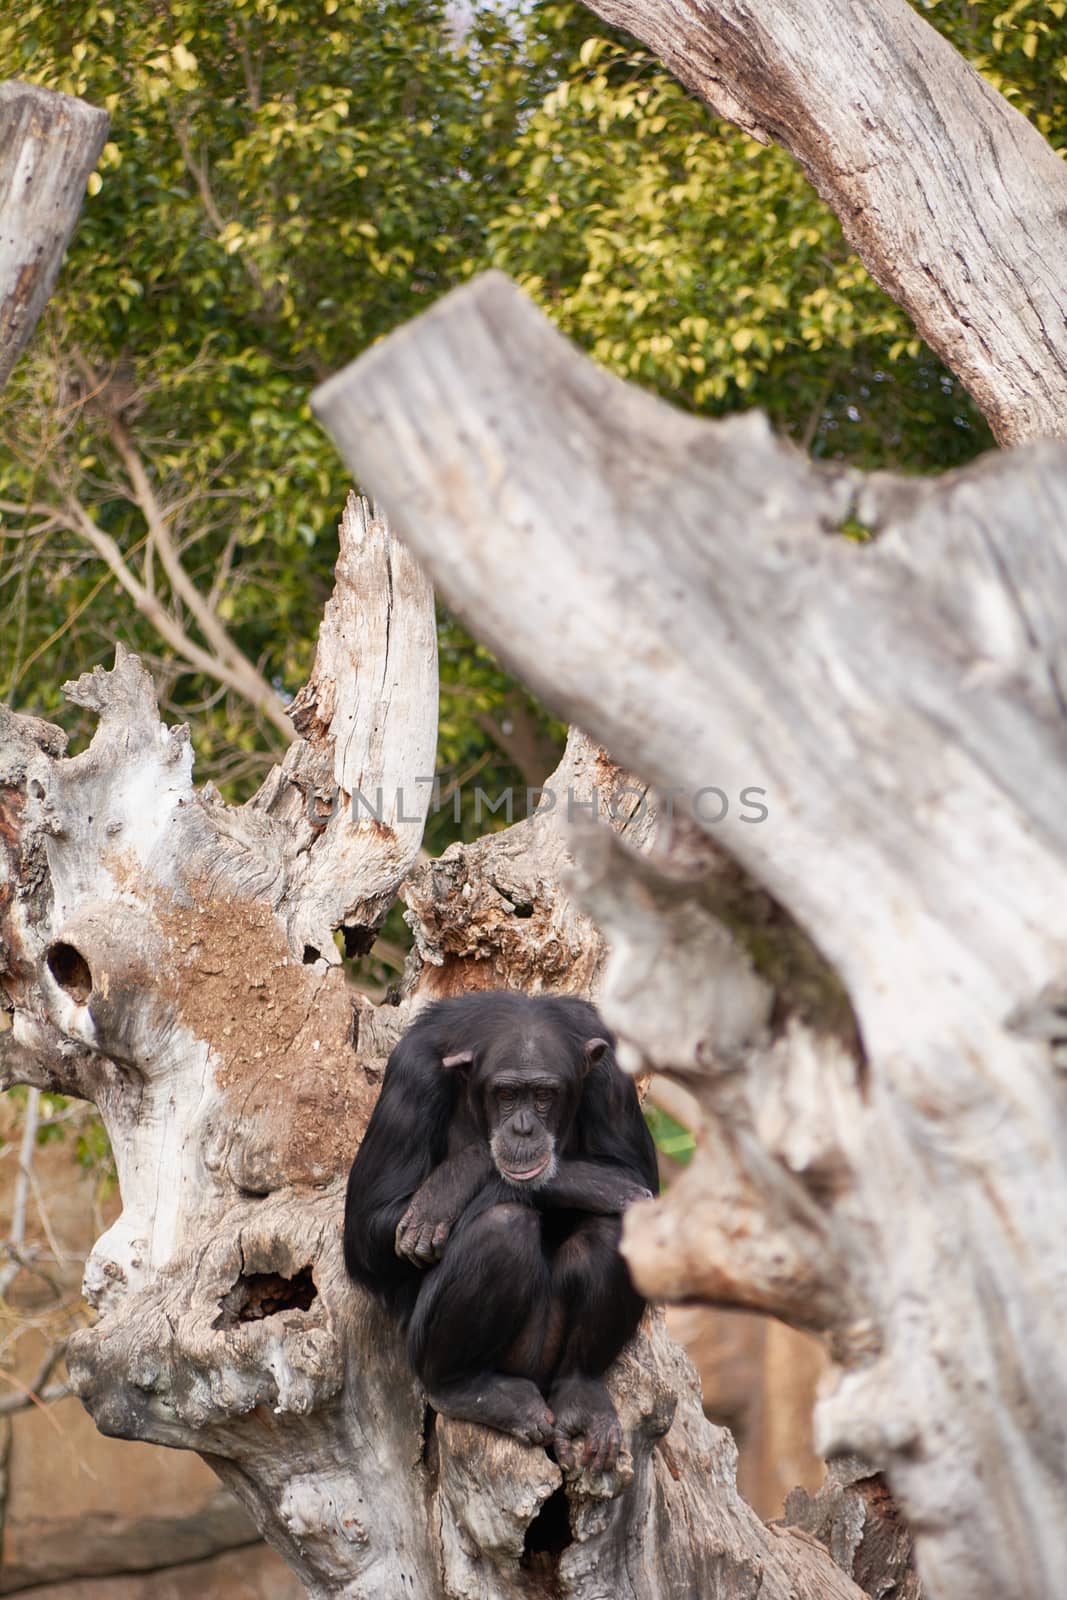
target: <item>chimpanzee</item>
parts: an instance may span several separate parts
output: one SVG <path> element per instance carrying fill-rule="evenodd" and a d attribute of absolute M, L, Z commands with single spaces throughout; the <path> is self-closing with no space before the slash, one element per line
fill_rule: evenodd
<path fill-rule="evenodd" d="M 406 1329 L 409 1358 L 438 1412 L 503 1430 L 528 1443 L 552 1445 L 562 1466 L 613 1466 L 621 1443 L 618 1420 L 601 1376 L 635 1331 L 644 1307 L 617 1249 L 625 1207 L 658 1187 L 655 1151 L 632 1083 L 616 1064 L 612 1038 L 592 1004 L 579 999 L 487 990 L 436 1002 L 421 1013 L 390 1055 L 380 1095 L 348 1181 L 344 1238 L 347 1269 L 354 1280 L 379 1294 Z"/>

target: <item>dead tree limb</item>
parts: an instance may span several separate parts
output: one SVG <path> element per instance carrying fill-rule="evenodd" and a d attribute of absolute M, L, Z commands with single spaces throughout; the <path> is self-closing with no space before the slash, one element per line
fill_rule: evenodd
<path fill-rule="evenodd" d="M 29 339 L 51 293 L 85 194 L 85 184 L 102 150 L 109 123 L 108 113 L 73 97 L 20 82 L 0 82 L 0 287 L 0 389 L 6 383 L 17 359 Z"/>
<path fill-rule="evenodd" d="M 687 87 L 756 139 L 780 144 L 797 158 L 875 280 L 906 310 L 923 338 L 965 384 L 1003 444 L 1067 432 L 1067 283 L 1061 266 L 1067 254 L 1067 166 L 1033 126 L 904 0 L 701 0 L 586 0 L 599 16 L 646 42 Z"/>

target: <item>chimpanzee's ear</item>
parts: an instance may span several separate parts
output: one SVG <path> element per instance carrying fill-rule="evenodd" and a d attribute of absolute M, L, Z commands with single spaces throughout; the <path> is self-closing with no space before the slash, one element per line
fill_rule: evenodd
<path fill-rule="evenodd" d="M 470 1067 L 473 1062 L 473 1053 L 470 1049 L 442 1057 L 441 1065 L 446 1069 L 464 1069 Z"/>
<path fill-rule="evenodd" d="M 583 1049 L 583 1055 L 580 1071 L 583 1076 L 609 1051 L 610 1047 L 608 1041 L 600 1037 L 593 1037 L 585 1042 Z"/>

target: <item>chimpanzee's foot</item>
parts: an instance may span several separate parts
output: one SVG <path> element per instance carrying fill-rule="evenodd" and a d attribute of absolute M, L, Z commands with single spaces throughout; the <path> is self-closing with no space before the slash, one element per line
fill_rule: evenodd
<path fill-rule="evenodd" d="M 561 1466 L 575 1470 L 584 1466 L 596 1471 L 607 1471 L 615 1466 L 621 1446 L 621 1431 L 614 1406 L 602 1379 L 573 1374 L 557 1380 L 550 1393 L 549 1406 L 555 1417 L 554 1441 L 557 1460 Z"/>
<path fill-rule="evenodd" d="M 552 1441 L 554 1417 L 542 1394 L 530 1379 L 489 1372 L 440 1386 L 429 1393 L 429 1403 L 442 1415 L 491 1427 L 509 1434 L 525 1443 L 545 1445 Z"/>

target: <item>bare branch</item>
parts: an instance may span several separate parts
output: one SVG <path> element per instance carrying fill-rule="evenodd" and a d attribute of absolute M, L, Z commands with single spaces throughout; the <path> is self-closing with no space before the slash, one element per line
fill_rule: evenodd
<path fill-rule="evenodd" d="M 0 1397 L 0 1416 L 8 1416 L 35 1406 L 41 1408 L 68 1397 L 72 1392 L 68 1384 L 60 1382 L 42 1389 L 29 1388 L 16 1394 Z"/>
<path fill-rule="evenodd" d="M 187 121 L 172 114 L 170 119 L 187 169 L 194 180 L 206 215 L 216 234 L 221 236 L 227 225 L 214 197 L 206 161 L 198 159 L 194 154 Z M 239 252 L 241 263 L 251 282 L 262 298 L 264 305 L 270 309 L 277 303 L 277 293 L 274 287 L 268 284 L 253 257 L 246 251 Z M 242 63 L 248 71 L 247 53 L 242 53 Z"/>
<path fill-rule="evenodd" d="M 134 576 L 114 539 L 98 526 L 84 506 L 71 495 L 65 505 L 65 522 L 82 536 L 105 562 L 123 589 L 168 645 L 194 669 L 234 690 L 261 712 L 288 738 L 293 734 L 292 725 L 275 691 L 270 690 L 268 699 L 258 696 L 251 674 L 258 678 L 246 661 L 247 671 L 240 671 L 197 645 L 150 590 Z"/>
<path fill-rule="evenodd" d="M 11 1226 L 8 1241 L 12 1258 L 0 1272 L 0 1299 L 5 1295 L 21 1268 L 19 1253 L 25 1241 L 28 1202 L 31 1186 L 32 1167 L 40 1114 L 40 1090 L 36 1087 L 30 1087 L 24 1117 L 17 1176 L 14 1189 Z"/>
<path fill-rule="evenodd" d="M 193 154 L 187 120 L 173 115 L 170 119 L 187 169 L 195 181 L 204 211 L 217 235 L 224 231 L 226 223 L 216 203 L 205 163 L 197 160 Z"/>
<path fill-rule="evenodd" d="M 511 692 L 495 713 L 477 710 L 472 714 L 476 725 L 492 739 L 519 771 L 525 783 L 532 788 L 538 786 L 557 765 L 560 757 L 560 748 L 553 739 L 543 733 L 523 691 L 517 690 Z"/>
<path fill-rule="evenodd" d="M 71 1392 L 68 1383 L 61 1382 L 46 1387 L 49 1377 L 66 1354 L 67 1340 L 63 1339 L 52 1346 L 47 1353 L 33 1378 L 28 1385 L 23 1385 L 11 1374 L 4 1374 L 8 1381 L 18 1386 L 18 1393 L 0 1396 L 0 1416 L 10 1415 L 33 1406 L 43 1406 L 66 1397 Z"/>
<path fill-rule="evenodd" d="M 1067 433 L 1067 283 L 1061 266 L 1067 254 L 1067 166 L 1029 122 L 904 0 L 704 0 L 586 0 L 594 12 L 649 44 L 679 79 L 721 114 L 764 143 L 775 140 L 798 158 L 814 186 L 837 214 L 847 237 L 877 282 L 908 312 L 925 341 L 959 375 L 1003 443 Z"/>
<path fill-rule="evenodd" d="M 174 592 L 187 607 L 215 656 L 244 686 L 241 692 L 252 705 L 263 712 L 280 732 L 292 734 L 292 725 L 280 695 L 262 676 L 234 642 L 222 622 L 185 571 L 171 536 L 168 519 L 156 496 L 143 462 L 124 423 L 118 415 L 111 412 L 108 416 L 108 431 L 130 479 L 136 502 L 145 519 L 151 540 Z"/>

